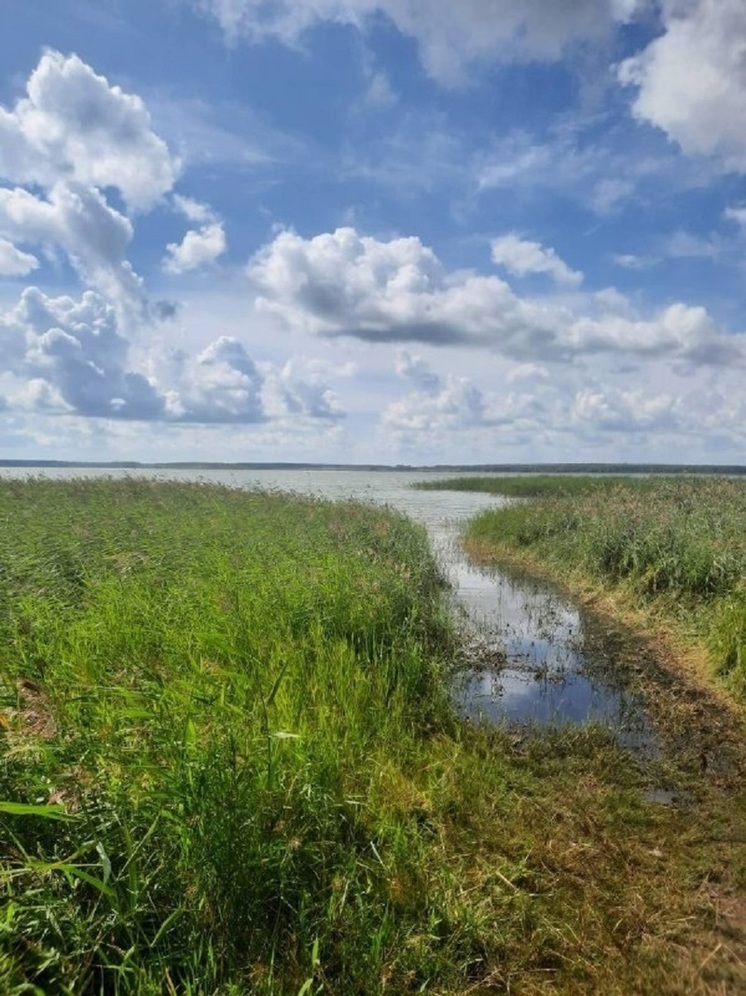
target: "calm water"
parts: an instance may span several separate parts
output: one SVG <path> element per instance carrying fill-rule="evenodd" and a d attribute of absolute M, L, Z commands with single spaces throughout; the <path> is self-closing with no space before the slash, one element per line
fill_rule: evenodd
<path fill-rule="evenodd" d="M 479 511 L 502 504 L 503 499 L 479 493 L 412 490 L 413 481 L 450 476 L 445 474 L 386 471 L 188 471 L 69 469 L 44 469 L 44 476 L 55 478 L 110 476 L 140 476 L 168 480 L 203 480 L 239 487 L 278 488 L 336 499 L 352 497 L 393 507 L 425 525 L 443 569 L 452 584 L 454 609 L 458 614 L 473 665 L 462 674 L 453 691 L 460 710 L 472 720 L 551 724 L 597 722 L 610 726 L 624 743 L 643 743 L 650 738 L 641 704 L 624 689 L 615 666 L 616 649 L 596 623 L 552 587 L 502 571 L 484 571 L 467 559 L 458 540 L 464 523 Z M 0 469 L 0 476 L 22 476 L 29 471 Z"/>

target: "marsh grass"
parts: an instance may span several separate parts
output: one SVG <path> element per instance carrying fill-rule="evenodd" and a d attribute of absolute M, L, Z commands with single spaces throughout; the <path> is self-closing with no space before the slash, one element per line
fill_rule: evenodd
<path fill-rule="evenodd" d="M 523 475 L 475 476 L 419 481 L 411 485 L 418 490 L 450 490 L 488 493 L 514 498 L 531 498 L 557 494 L 582 495 L 599 490 L 603 491 L 621 486 L 639 489 L 645 489 L 649 478 L 618 475 L 542 474 L 536 473 Z"/>
<path fill-rule="evenodd" d="M 0 485 L 0 743 L 0 992 L 7 993 L 229 994 L 547 992 L 695 992 L 702 981 L 700 950 L 682 967 L 682 951 L 715 908 L 699 886 L 730 871 L 687 808 L 653 806 L 642 793 L 662 775 L 623 754 L 601 730 L 559 730 L 540 736 L 459 726 L 451 714 L 443 675 L 456 650 L 441 596 L 442 585 L 422 530 L 392 512 L 285 495 L 136 480 L 57 483 L 39 480 Z M 732 969 L 711 957 L 706 967 L 719 985 Z M 735 799 L 722 836 L 734 833 L 740 804 Z"/>
<path fill-rule="evenodd" d="M 656 608 L 663 616 L 687 625 L 708 645 L 714 670 L 723 676 L 739 695 L 746 696 L 746 488 L 742 481 L 723 478 L 648 478 L 641 484 L 627 484 L 601 489 L 594 484 L 587 492 L 566 493 L 560 488 L 531 503 L 485 512 L 470 524 L 467 541 L 476 549 L 512 549 L 529 553 L 533 559 L 566 571 L 579 570 Z"/>

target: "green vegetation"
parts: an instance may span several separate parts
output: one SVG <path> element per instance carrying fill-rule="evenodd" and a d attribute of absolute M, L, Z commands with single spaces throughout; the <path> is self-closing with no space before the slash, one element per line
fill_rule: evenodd
<path fill-rule="evenodd" d="M 357 505 L 193 485 L 98 481 L 2 481 L 0 491 L 0 990 L 3 994 L 208 994 L 551 993 L 689 993 L 744 982 L 730 939 L 724 944 L 716 890 L 734 881 L 746 861 L 732 862 L 734 836 L 743 824 L 743 803 L 736 792 L 718 819 L 692 806 L 660 806 L 645 800 L 645 789 L 663 784 L 692 798 L 705 791 L 685 771 L 632 759 L 598 729 L 550 731 L 541 736 L 466 728 L 454 721 L 444 690 L 444 661 L 454 655 L 453 635 L 442 613 L 441 586 L 422 531 L 394 513 Z"/>
<path fill-rule="evenodd" d="M 746 487 L 742 481 L 723 478 L 647 478 L 644 483 L 600 488 L 592 478 L 590 490 L 566 493 L 562 484 L 538 501 L 485 512 L 470 523 L 467 540 L 470 549 L 484 556 L 499 556 L 499 551 L 523 554 L 565 580 L 574 574 L 603 583 L 648 606 L 708 645 L 714 669 L 741 695 L 746 695 Z"/>
<path fill-rule="evenodd" d="M 413 487 L 419 490 L 446 490 L 483 492 L 515 498 L 531 498 L 561 493 L 569 495 L 585 494 L 599 490 L 613 489 L 620 486 L 640 488 L 646 487 L 649 479 L 644 477 L 627 477 L 619 475 L 599 475 L 595 476 L 559 474 L 531 474 L 511 476 L 485 476 L 463 477 L 416 482 Z"/>

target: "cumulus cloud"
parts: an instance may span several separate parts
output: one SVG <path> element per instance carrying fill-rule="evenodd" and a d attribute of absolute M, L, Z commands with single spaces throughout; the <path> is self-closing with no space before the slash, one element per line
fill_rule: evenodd
<path fill-rule="evenodd" d="M 680 429 L 685 418 L 682 399 L 666 394 L 651 395 L 636 389 L 609 389 L 589 388 L 579 391 L 574 397 L 570 414 L 571 420 L 576 426 L 603 432 L 640 432 L 674 430 Z"/>
<path fill-rule="evenodd" d="M 235 337 L 221 336 L 193 359 L 181 354 L 177 356 L 177 386 L 166 393 L 167 410 L 170 417 L 178 420 L 199 422 L 256 423 L 265 419 L 261 397 L 263 378 L 256 365 L 241 343 Z"/>
<path fill-rule="evenodd" d="M 179 170 L 165 143 L 152 131 L 150 117 L 141 99 L 124 91 L 97 74 L 76 55 L 65 56 L 56 51 L 46 51 L 28 80 L 26 97 L 20 99 L 12 109 L 0 108 L 0 174 L 17 185 L 37 184 L 47 188 L 62 180 L 99 188 L 116 187 L 129 207 L 145 210 L 151 208 L 160 197 L 172 188 Z"/>
<path fill-rule="evenodd" d="M 332 420 L 343 418 L 346 414 L 338 396 L 328 385 L 329 375 L 350 376 L 350 368 L 331 368 L 326 362 L 299 357 L 288 360 L 280 369 L 267 368 L 264 395 L 266 410 L 278 418 L 310 418 Z"/>
<path fill-rule="evenodd" d="M 173 351 L 156 375 L 163 383 L 171 385 L 165 390 L 166 417 L 179 422 L 237 424 L 259 424 L 284 422 L 290 419 L 297 425 L 311 421 L 333 421 L 343 416 L 344 412 L 335 394 L 328 385 L 328 377 L 343 371 L 332 371 L 327 365 L 317 361 L 295 358 L 279 366 L 269 362 L 256 362 L 237 337 L 222 335 L 194 358 L 181 351 Z"/>
<path fill-rule="evenodd" d="M 296 47 L 305 32 L 321 22 L 353 25 L 363 30 L 376 16 L 385 15 L 404 34 L 416 40 L 424 67 L 434 77 L 448 83 L 461 81 L 470 62 L 496 57 L 555 60 L 560 58 L 568 45 L 579 39 L 599 39 L 617 21 L 629 20 L 638 5 L 634 0 L 493 0 L 460 0 L 459 4 L 448 0 L 268 0 L 190 0 L 192 5 L 216 18 L 229 38 L 244 37 L 253 42 L 273 38 Z"/>
<path fill-rule="evenodd" d="M 163 269 L 170 274 L 179 274 L 212 264 L 226 251 L 227 243 L 222 223 L 215 221 L 203 226 L 198 230 L 188 230 L 181 243 L 171 243 L 167 245 L 167 255 L 163 263 Z"/>
<path fill-rule="evenodd" d="M 26 288 L 15 308 L 0 314 L 0 361 L 4 392 L 12 409 L 118 420 L 214 424 L 266 424 L 291 416 L 306 420 L 332 421 L 345 414 L 326 378 L 336 372 L 314 361 L 292 361 L 280 366 L 257 364 L 237 337 L 221 335 L 194 356 L 179 350 L 149 349 L 143 370 L 133 364 L 131 344 L 121 330 L 116 310 L 97 293 L 88 290 L 77 300 L 68 296 L 49 297 L 37 288 Z"/>
<path fill-rule="evenodd" d="M 383 439 L 394 448 L 430 454 L 430 459 L 443 463 L 443 452 L 460 454 L 461 459 L 494 459 L 495 448 L 524 446 L 558 424 L 557 417 L 562 410 L 552 386 L 543 387 L 540 393 L 532 389 L 513 390 L 500 380 L 499 386 L 492 376 L 488 390 L 476 383 L 478 378 L 449 372 L 441 377 L 425 365 L 430 378 L 425 385 L 419 382 L 422 363 L 416 365 L 414 377 L 408 357 L 400 353 L 397 359 L 397 372 L 414 385 L 415 390 L 389 404 L 382 413 L 381 424 Z M 526 369 L 524 379 L 535 379 L 536 371 Z"/>
<path fill-rule="evenodd" d="M 624 61 L 618 69 L 621 83 L 638 88 L 632 110 L 637 118 L 659 127 L 687 153 L 715 156 L 729 170 L 746 171 L 746 12 L 743 0 L 663 0 L 661 7 L 664 31 L 640 53 Z"/>
<path fill-rule="evenodd" d="M 558 256 L 553 248 L 545 248 L 539 242 L 524 240 L 513 232 L 492 241 L 492 259 L 495 264 L 500 265 L 516 276 L 522 277 L 531 274 L 547 274 L 559 285 L 578 286 L 583 280 L 583 274 L 573 270 Z"/>
<path fill-rule="evenodd" d="M 435 390 L 417 389 L 389 404 L 381 416 L 382 437 L 391 447 L 428 454 L 427 459 L 441 463 L 445 452 L 453 459 L 490 461 L 497 450 L 532 459 L 552 459 L 557 449 L 571 446 L 580 459 L 593 459 L 613 446 L 617 452 L 633 454 L 639 445 L 659 447 L 656 459 L 665 459 L 669 445 L 692 446 L 690 455 L 706 462 L 710 446 L 735 452 L 744 439 L 744 414 L 746 406 L 736 387 L 743 375 L 738 371 L 720 371 L 711 378 L 689 379 L 664 359 L 652 361 L 636 371 L 633 381 L 616 362 L 595 363 L 592 373 L 575 365 L 556 377 L 549 368 L 527 363 L 507 369 L 495 364 L 488 379 L 477 371 L 472 377 L 449 372 L 439 377 Z"/>
<path fill-rule="evenodd" d="M 115 310 L 96 294 L 89 290 L 77 301 L 67 296 L 49 298 L 36 288 L 27 288 L 16 308 L 0 316 L 3 344 L 2 369 L 19 376 L 24 401 L 42 409 L 59 406 L 62 410 L 95 417 L 148 419 L 160 417 L 163 405 L 153 384 L 141 374 L 127 369 L 128 342 L 119 332 Z"/>
<path fill-rule="evenodd" d="M 39 267 L 39 261 L 35 256 L 20 250 L 10 242 L 0 237 L 0 276 L 25 276 Z"/>
<path fill-rule="evenodd" d="M 522 303 L 498 276 L 482 277 L 472 273 L 448 275 L 434 253 L 416 237 L 394 239 L 386 242 L 359 235 L 353 228 L 344 228 L 306 240 L 291 231 L 282 232 L 251 260 L 248 274 L 259 295 L 256 306 L 279 315 L 293 329 L 323 336 L 352 336 L 371 342 L 425 342 L 439 344 L 501 344 L 504 349 L 520 353 L 551 345 L 555 335 L 549 319 L 526 322 Z"/>
<path fill-rule="evenodd" d="M 438 392 L 417 392 L 388 406 L 383 413 L 382 422 L 385 428 L 402 432 L 429 433 L 455 430 L 478 426 L 499 424 L 500 419 L 488 411 L 484 394 L 469 378 L 448 375 Z"/>
<path fill-rule="evenodd" d="M 665 308 L 651 319 L 631 319 L 623 315 L 610 314 L 602 317 L 578 317 L 564 330 L 563 340 L 580 354 L 618 353 L 639 358 L 669 358 L 697 365 L 727 366 L 746 364 L 746 335 L 726 335 L 720 332 L 705 308 L 677 303 Z"/>
<path fill-rule="evenodd" d="M 0 189 L 0 272 L 21 275 L 39 266 L 37 258 L 16 248 L 17 243 L 38 246 L 48 258 L 61 248 L 83 283 L 113 301 L 121 319 L 141 324 L 149 314 L 142 281 L 126 258 L 133 235 L 132 221 L 108 202 L 109 187 L 117 190 L 129 210 L 148 210 L 172 188 L 179 168 L 164 142 L 153 132 L 148 111 L 139 97 L 126 93 L 96 73 L 77 56 L 47 50 L 28 79 L 25 95 L 11 107 L 0 107 L 0 176 L 8 185 Z"/>
<path fill-rule="evenodd" d="M 116 188 L 129 210 L 149 210 L 172 188 L 178 167 L 152 129 L 143 101 L 112 86 L 78 58 L 47 51 L 28 81 L 27 95 L 12 108 L 0 107 L 0 178 L 8 184 L 0 187 L 0 276 L 24 276 L 40 266 L 37 256 L 18 247 L 37 247 L 46 259 L 59 259 L 63 253 L 87 289 L 79 299 L 65 295 L 52 298 L 33 286 L 24 292 L 17 306 L 0 314 L 0 381 L 8 410 L 67 415 L 71 419 L 229 424 L 271 423 L 290 415 L 306 422 L 332 423 L 344 413 L 322 370 L 292 362 L 279 367 L 265 363 L 261 369 L 236 337 L 222 336 L 192 355 L 176 350 L 160 353 L 156 342 L 142 342 L 142 325 L 177 317 L 177 306 L 170 301 L 148 302 L 142 281 L 126 258 L 134 233 L 133 220 L 109 203 L 110 188 Z M 209 206 L 176 194 L 171 206 L 197 227 L 168 247 L 167 266 L 179 273 L 213 261 L 227 248 L 222 223 Z M 132 347 L 132 334 L 140 336 L 139 349 Z"/>
<path fill-rule="evenodd" d="M 163 261 L 163 268 L 167 273 L 179 274 L 213 264 L 227 250 L 227 241 L 222 223 L 213 210 L 207 205 L 190 198 L 175 194 L 173 200 L 174 208 L 190 221 L 200 224 L 201 228 L 188 230 L 181 243 L 171 243 L 167 245 L 167 254 Z"/>
<path fill-rule="evenodd" d="M 330 338 L 350 336 L 369 342 L 419 342 L 434 345 L 464 345 L 486 347 L 518 362 L 566 362 L 596 353 L 626 354 L 632 357 L 666 357 L 696 364 L 743 364 L 746 357 L 746 336 L 722 334 L 704 308 L 675 303 L 652 317 L 636 317 L 623 295 L 608 293 L 581 296 L 573 307 L 561 301 L 518 296 L 501 278 L 468 271 L 447 272 L 432 250 L 413 237 L 381 241 L 358 234 L 354 229 L 344 228 L 306 240 L 291 231 L 282 232 L 252 259 L 248 273 L 258 293 L 257 308 L 277 314 L 290 329 Z"/>
<path fill-rule="evenodd" d="M 43 246 L 61 246 L 82 279 L 91 286 L 116 300 L 122 308 L 142 313 L 144 297 L 141 279 L 136 275 L 125 256 L 133 234 L 132 224 L 126 217 L 110 207 L 98 189 L 57 182 L 52 188 L 48 200 L 21 188 L 0 189 L 0 234 L 13 241 L 22 241 Z"/>

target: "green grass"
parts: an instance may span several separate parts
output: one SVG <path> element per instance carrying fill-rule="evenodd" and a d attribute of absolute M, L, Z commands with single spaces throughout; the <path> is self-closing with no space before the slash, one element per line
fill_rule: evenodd
<path fill-rule="evenodd" d="M 38 480 L 0 484 L 0 991 L 4 994 L 352 994 L 407 993 L 692 992 L 702 976 L 697 939 L 715 914 L 701 884 L 732 879 L 734 870 L 711 838 L 712 813 L 648 804 L 642 793 L 651 784 L 690 777 L 684 772 L 649 768 L 622 752 L 600 730 L 565 730 L 534 737 L 462 727 L 451 714 L 444 676 L 457 651 L 443 607 L 442 587 L 422 530 L 392 512 L 283 495 L 132 480 L 59 483 Z M 736 791 L 721 822 L 724 840 L 735 834 L 744 806 Z M 732 969 L 711 957 L 705 969 L 721 982 Z"/>
<path fill-rule="evenodd" d="M 636 488 L 645 488 L 649 479 L 644 477 L 633 477 L 618 475 L 532 474 L 509 476 L 476 476 L 420 481 L 412 485 L 417 490 L 448 490 L 481 492 L 517 498 L 531 498 L 555 494 L 582 495 L 600 490 L 612 489 L 621 486 Z"/>
<path fill-rule="evenodd" d="M 516 505 L 483 513 L 468 526 L 468 545 L 484 554 L 502 549 L 521 552 L 565 575 L 575 571 L 621 591 L 661 612 L 663 617 L 686 624 L 709 648 L 713 666 L 741 696 L 746 694 L 746 487 L 741 480 L 697 477 L 689 478 L 649 478 L 642 487 L 617 486 L 568 495 L 560 491 L 526 505 Z"/>

